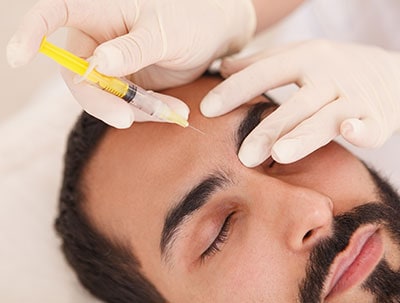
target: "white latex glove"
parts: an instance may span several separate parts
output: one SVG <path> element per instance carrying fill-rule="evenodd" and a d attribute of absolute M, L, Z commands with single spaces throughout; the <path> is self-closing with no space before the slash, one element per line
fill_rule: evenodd
<path fill-rule="evenodd" d="M 280 163 L 289 163 L 299 160 L 330 141 L 340 134 L 349 142 L 360 147 L 380 147 L 400 126 L 400 54 L 386 51 L 380 48 L 353 44 L 344 44 L 325 41 L 310 41 L 278 50 L 268 51 L 243 59 L 227 59 L 222 64 L 221 71 L 225 76 L 232 75 L 211 91 L 203 100 L 201 106 L 202 113 L 210 117 L 224 114 L 267 90 L 291 83 L 295 83 L 301 88 L 294 95 L 260 123 L 245 139 L 239 151 L 239 157 L 243 164 L 250 167 L 257 166 L 271 156 Z"/>
<path fill-rule="evenodd" d="M 25 16 L 19 29 L 8 44 L 7 54 L 10 65 L 16 67 L 30 62 L 36 54 L 43 36 L 48 35 L 64 25 L 75 29 L 70 33 L 67 48 L 75 54 L 85 58 L 93 56 L 98 71 L 111 76 L 125 76 L 135 73 L 134 77 L 128 77 L 131 81 L 148 89 L 161 89 L 186 83 L 201 75 L 215 58 L 238 51 L 251 37 L 255 30 L 256 20 L 252 0 L 98 0 L 94 1 L 82 0 L 42 0 Z M 131 107 L 114 96 L 84 84 L 75 85 L 72 73 L 65 72 L 64 77 L 73 94 L 86 111 L 111 125 L 121 128 L 130 126 L 134 119 Z M 177 99 L 169 98 L 170 105 L 179 111 L 188 113 L 188 108 Z"/>

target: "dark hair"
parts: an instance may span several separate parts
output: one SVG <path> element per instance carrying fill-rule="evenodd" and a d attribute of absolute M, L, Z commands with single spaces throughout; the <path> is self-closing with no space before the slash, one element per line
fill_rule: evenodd
<path fill-rule="evenodd" d="M 141 272 L 141 266 L 139 261 L 127 247 L 103 235 L 91 224 L 83 206 L 85 202 L 84 188 L 88 188 L 89 184 L 82 184 L 85 167 L 104 136 L 109 127 L 104 123 L 83 112 L 69 135 L 64 163 L 63 181 L 59 201 L 59 214 L 55 226 L 63 241 L 62 248 L 67 260 L 75 271 L 81 283 L 95 296 L 107 302 L 130 303 L 166 302 L 156 289 Z"/>

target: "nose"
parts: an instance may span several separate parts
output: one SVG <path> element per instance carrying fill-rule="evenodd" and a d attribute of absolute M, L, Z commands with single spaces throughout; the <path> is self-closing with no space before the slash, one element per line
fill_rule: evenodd
<path fill-rule="evenodd" d="M 284 237 L 286 244 L 291 251 L 296 252 L 306 251 L 312 248 L 319 241 L 331 235 L 332 229 L 333 211 L 333 204 L 330 198 L 313 190 L 306 188 L 289 185 L 289 187 L 284 196 L 285 201 L 280 204 L 280 210 L 284 219 L 284 225 L 282 230 L 285 234 Z"/>

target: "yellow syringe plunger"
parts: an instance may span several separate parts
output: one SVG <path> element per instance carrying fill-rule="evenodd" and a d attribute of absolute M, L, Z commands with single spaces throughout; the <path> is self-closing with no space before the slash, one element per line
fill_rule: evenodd
<path fill-rule="evenodd" d="M 123 99 L 137 108 L 145 112 L 162 120 L 177 124 L 183 127 L 189 126 L 188 121 L 181 116 L 170 109 L 165 103 L 146 92 L 145 90 L 133 84 L 128 83 L 120 78 L 107 76 L 98 72 L 94 68 L 88 72 L 90 66 L 89 62 L 47 41 L 46 37 L 44 37 L 41 44 L 39 51 L 69 70 L 83 77 L 87 81 L 118 97 Z"/>

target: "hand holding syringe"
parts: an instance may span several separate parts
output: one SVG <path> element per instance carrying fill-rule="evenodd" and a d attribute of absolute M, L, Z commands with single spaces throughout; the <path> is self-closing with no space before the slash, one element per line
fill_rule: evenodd
<path fill-rule="evenodd" d="M 252 37 L 256 24 L 256 16 L 252 1 L 246 0 L 199 1 L 195 0 L 171 0 L 167 1 L 151 0 L 142 1 L 132 0 L 41 0 L 23 17 L 19 27 L 7 46 L 8 61 L 12 67 L 22 66 L 33 60 L 38 51 L 43 37 L 51 35 L 62 27 L 69 27 L 66 48 L 81 58 L 95 57 L 96 69 L 103 74 L 119 77 L 129 77 L 134 82 L 147 89 L 160 90 L 189 83 L 205 72 L 212 60 L 237 51 Z M 134 121 L 148 121 L 153 119 L 102 90 L 94 89 L 84 83 L 77 84 L 73 81 L 74 75 L 66 70 L 62 70 L 63 77 L 75 98 L 88 113 L 117 128 L 128 128 Z M 152 93 L 164 101 L 176 112 L 185 117 L 189 111 L 185 103 L 176 98 Z M 276 14 L 270 14 L 275 18 Z"/>
<path fill-rule="evenodd" d="M 158 99 L 148 92 L 141 88 L 125 80 L 118 78 L 104 75 L 91 68 L 89 62 L 76 56 L 69 52 L 50 43 L 44 38 L 43 39 L 39 51 L 48 56 L 64 67 L 79 75 L 85 80 L 116 96 L 121 98 L 133 106 L 152 116 L 161 121 L 173 123 L 177 124 L 183 127 L 189 126 L 188 121 L 183 117 L 175 112 L 165 103 Z"/>

